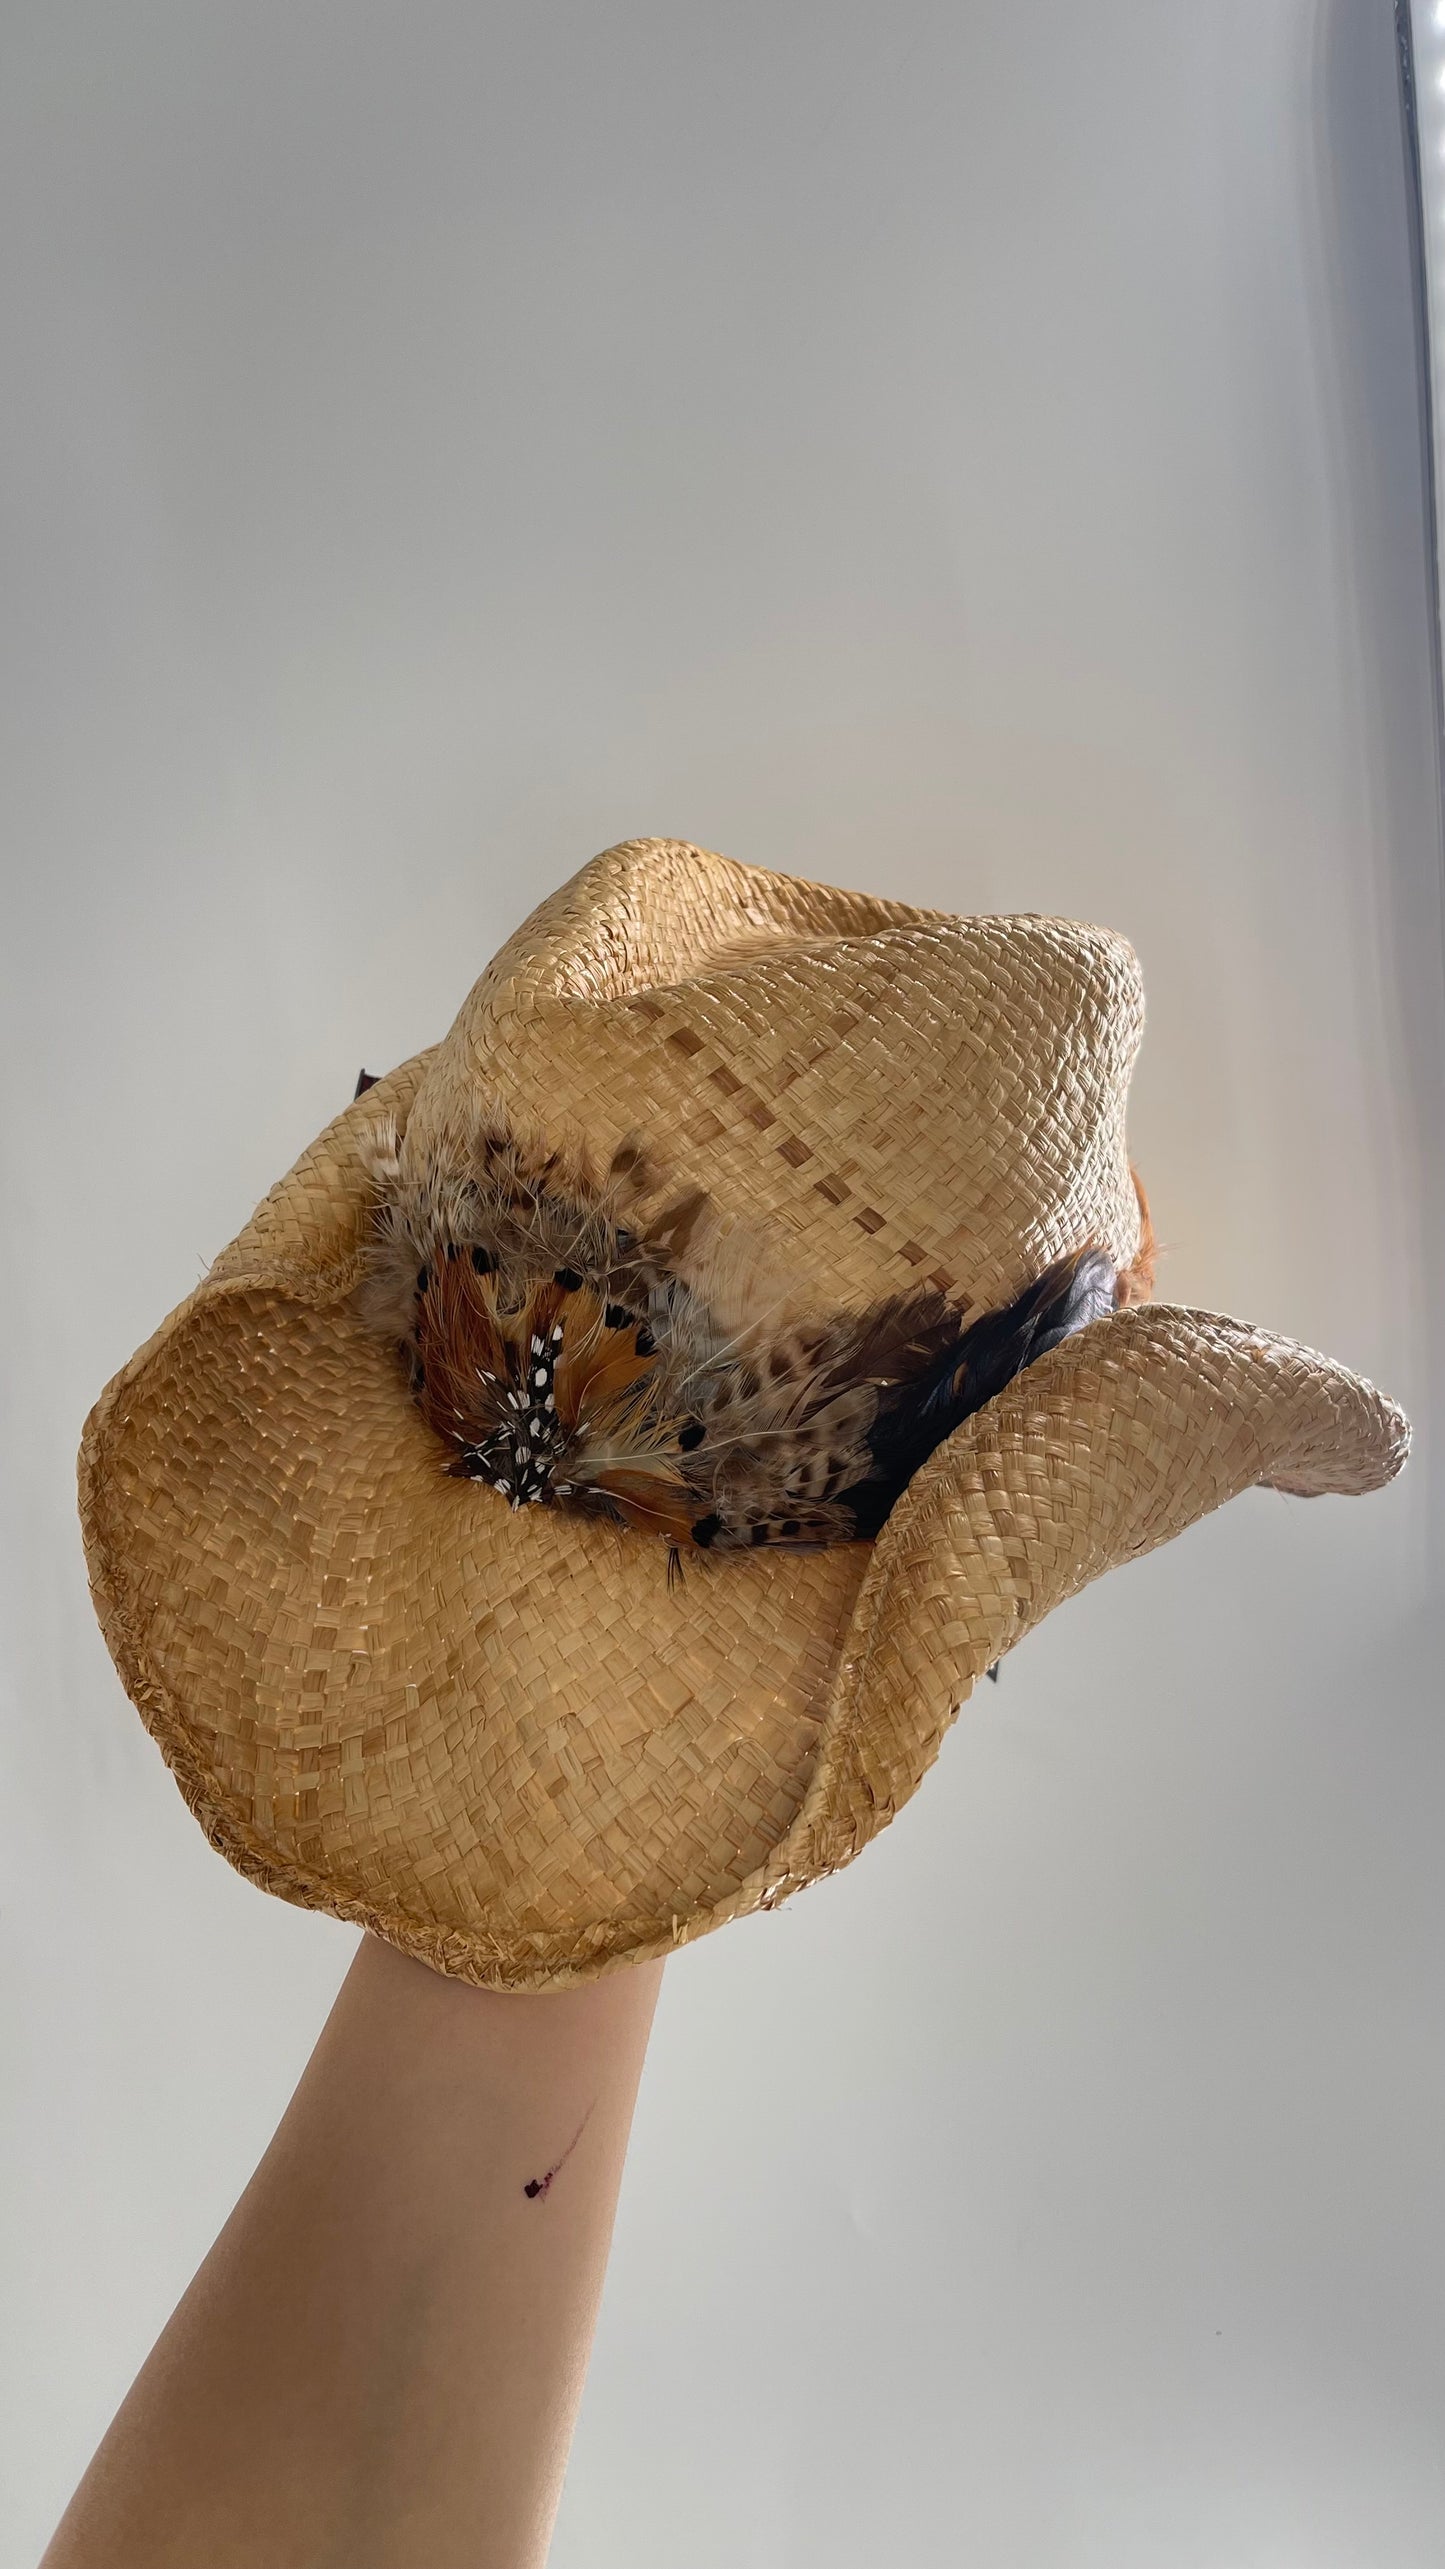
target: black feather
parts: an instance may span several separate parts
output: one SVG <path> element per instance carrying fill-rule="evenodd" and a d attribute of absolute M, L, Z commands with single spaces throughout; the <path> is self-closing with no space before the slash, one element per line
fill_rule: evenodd
<path fill-rule="evenodd" d="M 985 1315 L 952 1340 L 913 1380 L 887 1384 L 867 1439 L 873 1466 L 865 1477 L 839 1494 L 839 1503 L 852 1509 L 860 1536 L 875 1536 L 907 1482 L 951 1431 L 1005 1388 L 1026 1365 L 1114 1307 L 1115 1267 L 1103 1250 L 1085 1249 L 1048 1268 L 1008 1307 Z"/>

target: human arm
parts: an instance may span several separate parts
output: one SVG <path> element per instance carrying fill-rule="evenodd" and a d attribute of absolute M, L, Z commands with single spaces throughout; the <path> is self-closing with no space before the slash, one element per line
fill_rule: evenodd
<path fill-rule="evenodd" d="M 46 2551 L 41 2569 L 407 2569 L 536 2569 L 545 2559 L 598 2308 L 630 2123 L 662 1965 L 639 1964 L 576 1987 L 527 1997 L 479 1990 L 434 1972 L 366 1934 L 272 2144 L 122 2404 Z"/>

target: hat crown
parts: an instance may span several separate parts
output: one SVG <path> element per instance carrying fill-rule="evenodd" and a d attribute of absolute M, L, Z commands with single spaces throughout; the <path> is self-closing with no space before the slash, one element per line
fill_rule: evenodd
<path fill-rule="evenodd" d="M 679 842 L 637 839 L 601 854 L 534 911 L 477 981 L 422 1080 L 404 1144 L 414 1162 L 442 1150 L 480 1093 L 496 1094 L 523 1125 L 602 1158 L 634 1131 L 680 1179 L 705 1186 L 724 1211 L 761 1225 L 841 1301 L 934 1281 L 980 1311 L 1006 1299 L 1045 1264 L 1094 1238 L 1124 1267 L 1138 1248 L 1139 1214 L 1125 1151 L 1124 1104 L 1144 1021 L 1141 973 L 1126 939 L 1091 925 L 1031 915 L 956 917 L 747 866 Z"/>

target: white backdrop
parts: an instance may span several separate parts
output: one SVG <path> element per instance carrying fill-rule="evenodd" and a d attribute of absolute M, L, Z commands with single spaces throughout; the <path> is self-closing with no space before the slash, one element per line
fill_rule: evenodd
<path fill-rule="evenodd" d="M 5 2569 L 30 2569 L 98 2437 L 273 2130 L 352 1951 L 355 1932 L 258 1894 L 210 1852 L 118 1686 L 87 1608 L 72 1461 L 88 1403 L 353 1087 L 439 1035 L 484 960 L 537 898 L 610 841 L 651 832 L 922 903 L 1090 917 L 1134 939 L 1151 1006 L 1130 1128 L 1165 1245 L 1160 1292 L 1282 1328 L 1375 1376 L 1413 1411 L 1418 1448 L 1404 1480 L 1367 1502 L 1251 1496 L 1053 1615 L 969 1706 L 918 1798 L 851 1871 L 668 1965 L 596 2351 L 553 2553 L 556 2569 L 873 2569 L 1437 2569 L 1445 2553 L 1438 1496 L 1442 970 L 1439 813 L 1403 168 L 1386 0 L 545 0 L 11 0 L 0 89 L 0 256 L 6 268 L 6 865 L 5 1997 Z"/>

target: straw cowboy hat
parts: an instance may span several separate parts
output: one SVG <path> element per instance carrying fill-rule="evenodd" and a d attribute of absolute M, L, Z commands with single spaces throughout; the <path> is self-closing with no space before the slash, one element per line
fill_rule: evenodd
<path fill-rule="evenodd" d="M 760 1909 L 851 1860 L 915 1791 L 973 1683 L 1057 1603 L 1255 1483 L 1302 1494 L 1376 1489 L 1404 1462 L 1409 1427 L 1390 1400 L 1331 1360 L 1229 1317 L 1151 1303 L 1148 1216 L 1125 1151 L 1124 1106 L 1144 1013 L 1136 957 L 1116 934 L 1043 916 L 957 918 L 756 869 L 671 841 L 613 847 L 542 903 L 481 976 L 444 1040 L 360 1092 L 277 1185 L 199 1285 L 105 1390 L 84 1428 L 79 1495 L 93 1599 L 120 1676 L 211 1842 L 257 1885 L 364 1925 L 443 1972 L 493 1987 L 536 1988 L 590 1977 Z"/>

